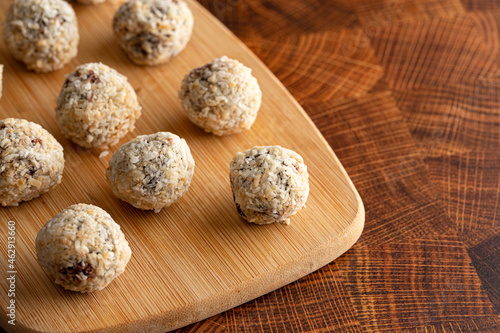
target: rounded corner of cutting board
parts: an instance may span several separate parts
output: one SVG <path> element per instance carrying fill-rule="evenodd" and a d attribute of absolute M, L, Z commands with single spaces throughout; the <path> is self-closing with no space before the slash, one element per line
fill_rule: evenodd
<path fill-rule="evenodd" d="M 352 182 L 350 178 L 349 178 L 352 188 L 356 195 L 356 199 L 358 204 L 357 211 L 355 218 L 353 220 L 353 224 L 355 228 L 356 231 L 354 232 L 355 236 L 353 242 L 349 248 L 351 247 L 357 242 L 361 235 L 364 229 L 365 221 L 365 209 L 363 201 L 357 190 Z"/>
<path fill-rule="evenodd" d="M 289 262 L 275 270 L 262 274 L 211 297 L 194 302 L 184 307 L 177 308 L 168 312 L 159 314 L 122 324 L 89 331 L 85 330 L 74 332 L 83 333 L 95 332 L 104 333 L 131 332 L 141 331 L 154 332 L 164 332 L 174 330 L 210 317 L 240 305 L 285 286 L 327 265 L 348 251 L 359 239 L 364 228 L 365 218 L 365 211 L 363 201 L 349 178 L 350 189 L 354 192 L 357 203 L 357 211 L 354 218 L 343 231 L 336 235 L 331 240 L 295 261 Z M 36 333 L 45 331 L 25 325 L 19 320 L 15 332 L 25 332 Z"/>
<path fill-rule="evenodd" d="M 345 229 L 328 242 L 294 262 L 290 262 L 274 271 L 262 274 L 211 297 L 167 313 L 145 319 L 151 330 L 156 332 L 171 331 L 200 321 L 243 304 L 287 285 L 327 265 L 348 251 L 359 239 L 363 231 L 365 222 L 365 210 L 363 202 L 357 190 L 350 179 L 345 173 L 351 188 L 355 194 L 357 205 L 357 211 L 354 218 Z M 139 327 L 145 327 L 141 322 L 135 322 L 118 328 L 116 327 L 100 331 L 108 333 L 121 331 L 134 332 Z"/>

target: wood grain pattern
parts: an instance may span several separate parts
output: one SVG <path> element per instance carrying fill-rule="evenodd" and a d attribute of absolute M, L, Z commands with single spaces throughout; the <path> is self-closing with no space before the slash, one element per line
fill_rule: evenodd
<path fill-rule="evenodd" d="M 495 332 L 500 331 L 499 290 L 500 247 L 498 242 L 499 206 L 498 124 L 500 115 L 496 99 L 498 84 L 498 53 L 500 42 L 498 18 L 499 2 L 495 0 L 395 1 L 313 1 L 311 8 L 303 9 L 300 25 L 282 17 L 299 17 L 300 1 L 271 0 L 237 1 L 217 1 L 199 0 L 258 54 L 304 106 L 346 167 L 364 200 L 367 210 L 366 231 L 354 248 L 328 266 L 286 287 L 181 331 L 186 332 L 282 332 L 285 328 L 291 332 Z M 328 65 L 322 61 L 337 36 L 358 31 L 370 42 L 356 47 L 372 49 L 384 76 L 374 83 L 361 75 L 357 83 L 358 95 L 351 98 L 337 94 L 326 100 L 315 98 L 319 86 L 323 96 L 348 89 L 346 84 L 335 78 L 336 86 L 315 82 L 316 76 L 327 77 L 327 73 L 299 70 L 305 68 L 334 69 L 333 64 L 341 58 L 336 54 Z M 338 75 L 357 69 L 358 64 L 343 65 Z M 298 68 L 292 81 L 290 68 Z M 453 283 L 453 287 L 445 287 L 441 282 Z M 314 38 L 314 43 L 298 43 Z M 407 300 L 411 301 L 408 307 L 402 306 Z"/>
<path fill-rule="evenodd" d="M 476 269 L 478 276 L 483 281 L 483 286 L 498 314 L 500 310 L 500 267 L 498 264 L 498 259 L 500 255 L 500 238 L 497 231 L 496 233 L 488 239 L 477 242 L 477 245 L 469 248 L 469 255 Z"/>
<path fill-rule="evenodd" d="M 393 94 L 409 128 L 425 156 L 439 156 L 456 153 L 477 152 L 483 150 L 490 150 L 494 152 L 500 150 L 500 118 L 496 117 L 500 104 L 500 81 L 494 82 L 485 78 L 478 84 L 455 84 L 428 86 L 401 92 L 395 90 Z"/>
<path fill-rule="evenodd" d="M 498 234 L 500 227 L 498 220 L 500 213 L 500 174 L 497 168 L 500 162 L 500 157 L 497 150 L 484 150 L 475 152 L 467 152 L 460 154 L 447 154 L 443 156 L 426 158 L 426 163 L 429 167 L 431 179 L 440 193 L 441 199 L 449 217 L 454 221 L 456 230 L 465 244 L 471 248 L 479 245 Z"/>
<path fill-rule="evenodd" d="M 310 99 L 320 102 L 341 98 L 362 96 L 368 92 L 382 76 L 382 69 L 378 64 L 372 50 L 369 46 L 369 41 L 360 30 L 354 31 L 333 32 L 318 34 L 306 34 L 299 36 L 288 36 L 273 40 L 258 38 L 254 38 L 247 44 L 256 55 L 260 57 L 290 90 L 299 101 Z M 286 59 L 291 65 L 286 67 L 282 66 L 282 59 Z M 316 50 L 315 57 L 311 57 L 308 49 Z M 275 57 L 276 53 L 280 54 L 279 58 Z"/>
<path fill-rule="evenodd" d="M 472 11 L 467 14 L 474 22 L 476 27 L 480 33 L 481 37 L 484 39 L 484 43 L 488 50 L 494 54 L 498 54 L 500 47 L 500 41 L 499 37 L 500 31 L 500 24 L 499 9 L 492 9 L 487 11 Z"/>
<path fill-rule="evenodd" d="M 352 249 L 329 265 L 308 276 L 267 295 L 183 329 L 178 332 L 284 332 L 373 332 L 479 332 L 496 333 L 500 331 L 500 276 L 499 199 L 498 127 L 500 107 L 497 103 L 500 33 L 498 20 L 500 5 L 498 0 L 391 1 L 347 0 L 314 0 L 306 2 L 298 0 L 198 0 L 259 55 L 301 103 L 333 147 L 357 186 L 367 208 L 366 232 Z M 332 70 L 339 75 L 357 70 L 359 64 L 326 54 L 335 44 L 337 36 L 348 35 L 364 36 L 368 42 L 358 46 L 356 38 L 344 45 L 375 55 L 362 60 L 382 68 L 382 77 L 376 82 L 366 75 L 358 75 L 356 84 L 349 83 L 356 94 L 350 98 L 338 92 L 349 92 L 345 82 L 329 75 Z M 315 79 L 318 72 L 320 77 L 335 81 L 335 86 Z M 410 299 L 410 312 L 401 304 Z M 332 98 L 318 100 L 318 93 Z M 294 77 L 290 68 L 299 68 Z M 339 67 L 334 64 L 341 60 L 345 62 Z M 303 68 L 315 69 L 314 75 Z"/>
<path fill-rule="evenodd" d="M 427 20 L 435 18 L 447 18 L 454 17 L 465 14 L 463 6 L 459 0 L 443 0 L 439 1 L 433 0 L 398 0 L 394 1 L 380 0 L 369 1 L 359 0 L 354 0 L 354 10 L 360 22 L 364 27 L 368 26 L 372 29 L 378 26 L 383 26 L 399 22 L 413 22 Z"/>
<path fill-rule="evenodd" d="M 373 34 L 372 43 L 377 56 L 384 69 L 385 76 L 393 90 L 403 90 L 417 88 L 424 85 L 430 85 L 469 82 L 475 86 L 479 79 L 488 76 L 492 71 L 496 71 L 494 55 L 486 48 L 475 24 L 469 17 L 462 16 L 455 19 L 436 19 L 429 21 L 417 21 L 412 23 L 396 24 L 380 28 Z"/>
<path fill-rule="evenodd" d="M 395 327 L 423 326 L 437 324 L 445 317 L 450 321 L 463 319 L 465 314 L 481 317 L 496 314 L 495 309 L 489 304 L 487 296 L 481 289 L 480 284 L 467 252 L 454 237 L 443 237 L 435 241 L 415 239 L 410 243 L 400 242 L 367 248 L 353 249 L 352 264 L 347 273 L 352 284 L 350 293 L 356 308 L 360 322 L 366 330 L 379 332 L 384 331 L 390 332 Z M 386 316 L 392 311 L 399 314 L 398 316 Z M 455 267 L 461 267 L 460 274 L 456 274 Z"/>
<path fill-rule="evenodd" d="M 358 238 L 363 228 L 364 212 L 361 200 L 345 171 L 332 151 L 306 114 L 265 66 L 240 42 L 198 4 L 190 2 L 196 21 L 196 25 L 192 40 L 184 52 L 164 66 L 153 68 L 135 67 L 114 44 L 109 22 L 119 3 L 110 2 L 97 7 L 76 7 L 82 35 L 79 56 L 61 71 L 43 75 L 28 72 L 8 54 L 4 48 L 0 49 L 0 62 L 5 64 L 5 90 L 0 106 L 0 116 L 24 118 L 37 122 L 54 134 L 64 147 L 66 162 L 63 183 L 38 199 L 0 210 L 1 221 L 17 221 L 16 296 L 17 306 L 17 329 L 21 331 L 78 332 L 101 331 L 111 332 L 162 331 L 178 328 L 231 308 L 289 283 L 325 265 L 345 252 Z M 98 153 L 80 148 L 63 138 L 57 127 L 53 109 L 64 75 L 78 64 L 92 61 L 102 61 L 127 76 L 136 90 L 144 112 L 134 131 L 119 142 L 124 143 L 136 135 L 161 131 L 171 131 L 186 139 L 191 148 L 196 164 L 196 172 L 188 194 L 177 204 L 157 214 L 138 210 L 113 197 L 105 179 L 104 172 L 110 157 L 99 159 Z M 85 295 L 69 292 L 55 285 L 36 263 L 34 240 L 39 229 L 60 210 L 79 202 L 90 203 L 102 207 L 120 224 L 132 248 L 133 256 L 124 274 L 101 292 Z M 232 202 L 228 176 L 228 164 L 235 152 L 259 145 L 278 144 L 295 150 L 305 158 L 310 175 L 311 191 L 306 208 L 294 217 L 291 225 L 256 226 L 241 221 Z M 206 134 L 188 121 L 179 104 L 177 93 L 182 77 L 191 69 L 223 54 L 236 58 L 251 67 L 263 90 L 263 106 L 251 131 L 221 138 Z M 6 223 L 1 224 L 2 241 L 0 270 L 7 273 Z M 2 274 L 0 296 L 2 304 L 8 304 L 7 281 Z M 1 325 L 8 329 L 5 313 L 0 318 Z M 1 3 L 0 12 L 4 13 L 7 3 Z"/>
<path fill-rule="evenodd" d="M 496 0 L 462 0 L 464 7 L 468 10 L 474 11 L 478 10 L 483 11 L 488 11 L 493 10 L 500 9 L 500 3 Z"/>
<path fill-rule="evenodd" d="M 336 1 L 328 4 L 328 10 L 324 10 L 326 2 L 321 0 L 301 1 L 257 0 L 244 1 L 240 0 L 203 0 L 199 1 L 208 8 L 212 13 L 229 27 L 238 37 L 252 39 L 257 36 L 268 38 L 285 37 L 294 32 L 299 35 L 305 32 L 312 33 L 333 29 L 337 30 L 358 27 L 357 18 L 352 9 L 349 2 Z M 316 15 L 323 10 L 323 15 Z"/>
<path fill-rule="evenodd" d="M 419 157 L 418 150 L 407 128 L 398 126 L 403 120 L 394 100 L 389 92 L 381 92 L 367 95 L 358 99 L 340 100 L 324 104 L 304 105 L 328 141 L 337 151 L 338 155 L 349 169 L 351 178 L 357 185 L 361 195 L 365 200 L 368 221 L 377 219 L 377 223 L 367 223 L 360 244 L 382 244 L 404 240 L 409 238 L 436 237 L 449 232 L 450 223 L 441 207 L 436 204 L 436 196 L 427 178 L 427 171 L 423 162 Z M 387 207 L 392 208 L 387 213 Z"/>

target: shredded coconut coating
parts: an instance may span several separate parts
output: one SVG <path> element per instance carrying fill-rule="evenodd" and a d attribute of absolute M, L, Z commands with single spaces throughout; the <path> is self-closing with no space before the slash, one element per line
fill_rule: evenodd
<path fill-rule="evenodd" d="M 254 122 L 261 104 L 262 94 L 256 78 L 252 76 L 251 69 L 237 61 L 224 56 L 202 66 L 194 69 L 184 77 L 179 94 L 183 108 L 192 122 L 206 131 L 218 135 L 226 135 L 240 132 L 245 129 L 250 129 Z"/>
<path fill-rule="evenodd" d="M 186 2 L 182 0 L 131 0 L 122 5 L 115 14 L 113 22 L 113 27 L 116 38 L 122 48 L 133 62 L 139 65 L 155 66 L 166 62 L 171 58 L 181 52 L 190 40 L 194 23 L 192 14 Z"/>
<path fill-rule="evenodd" d="M 0 121 L 0 205 L 5 206 L 17 206 L 20 202 L 30 200 L 37 197 L 55 187 L 61 182 L 64 166 L 63 148 L 50 133 L 37 124 L 21 119 L 8 118 Z"/>
<path fill-rule="evenodd" d="M 61 68 L 77 55 L 79 38 L 78 26 L 75 13 L 70 4 L 62 0 L 15 0 L 8 10 L 4 26 L 4 39 L 9 50 L 16 59 L 24 62 L 28 69 L 38 72 L 50 72 Z"/>
<path fill-rule="evenodd" d="M 125 237 L 119 226 L 106 211 L 96 206 L 85 204 L 77 204 L 69 207 L 58 214 L 46 223 L 38 233 L 36 239 L 36 249 L 38 262 L 51 278 L 58 284 L 68 290 L 85 293 L 102 290 L 114 279 L 123 273 L 131 257 L 131 250 Z"/>
<path fill-rule="evenodd" d="M 119 148 L 111 158 L 106 174 L 109 183 L 115 196 L 139 209 L 160 211 L 162 208 L 170 206 L 182 197 L 188 189 L 194 172 L 195 163 L 186 141 L 176 135 L 166 132 L 160 132 L 155 134 L 139 136 Z"/>
<path fill-rule="evenodd" d="M 65 136 L 82 147 L 91 148 L 96 148 L 104 150 L 115 144 L 130 131 L 133 131 L 136 120 L 141 116 L 141 108 L 137 100 L 136 93 L 125 77 L 113 69 L 101 63 L 90 63 L 77 67 L 76 71 L 67 76 L 60 93 L 56 109 L 56 117 L 62 132 Z"/>
<path fill-rule="evenodd" d="M 266 224 L 277 222 L 289 224 L 289 217 L 295 214 L 305 205 L 309 192 L 308 173 L 302 157 L 294 151 L 277 146 L 257 146 L 245 152 L 238 152 L 230 163 L 230 179 L 235 205 L 241 217 L 247 221 L 257 224 Z"/>

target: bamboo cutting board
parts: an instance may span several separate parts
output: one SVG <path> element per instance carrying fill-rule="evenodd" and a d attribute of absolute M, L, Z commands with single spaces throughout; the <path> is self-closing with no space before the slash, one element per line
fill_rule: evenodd
<path fill-rule="evenodd" d="M 6 330 L 59 332 L 66 331 L 89 332 L 118 332 L 129 331 L 164 332 L 195 322 L 231 308 L 276 289 L 320 268 L 348 250 L 360 236 L 364 223 L 364 210 L 360 197 L 338 159 L 303 110 L 267 68 L 221 24 L 196 2 L 189 2 L 195 18 L 195 28 L 192 40 L 185 50 L 168 64 L 152 68 L 134 66 L 113 41 L 111 19 L 119 4 L 112 1 L 98 6 L 74 6 L 79 20 L 81 38 L 78 57 L 62 70 L 48 74 L 35 74 L 27 71 L 7 53 L 4 43 L 0 43 L 0 63 L 5 64 L 4 79 L 4 95 L 0 102 L 0 116 L 23 118 L 38 123 L 51 132 L 64 147 L 66 162 L 62 184 L 40 198 L 9 208 L 0 208 L 1 230 L 0 262 L 1 280 L 0 300 L 3 313 L 9 301 L 7 293 L 7 221 L 16 221 L 16 327 L 9 325 L 5 313 L 0 315 L 0 323 Z M 112 154 L 100 159 L 98 153 L 80 148 L 63 138 L 57 125 L 54 112 L 57 96 L 66 75 L 81 63 L 101 61 L 127 76 L 137 92 L 143 111 L 134 132 L 126 136 L 112 151 L 137 135 L 168 130 L 186 139 L 191 148 L 196 164 L 195 174 L 189 191 L 179 202 L 158 214 L 138 210 L 114 197 L 105 179 L 105 170 Z M 131 246 L 133 255 L 126 271 L 103 291 L 91 294 L 81 294 L 66 291 L 53 283 L 37 263 L 34 241 L 37 233 L 47 220 L 68 206 L 79 202 L 93 204 L 104 208 L 120 224 Z M 272 145 L 277 144 L 294 150 L 302 155 L 309 169 L 311 188 L 307 206 L 292 218 L 292 225 L 252 225 L 240 220 L 233 203 L 229 180 L 229 162 L 236 152 L 245 150 L 255 145 Z M 256 122 L 251 130 L 241 134 L 215 138 L 191 124 L 180 108 L 177 93 L 182 77 L 192 68 L 222 55 L 237 59 L 251 67 L 263 90 L 263 104 Z M 1 1 L 1 20 L 9 1 Z"/>

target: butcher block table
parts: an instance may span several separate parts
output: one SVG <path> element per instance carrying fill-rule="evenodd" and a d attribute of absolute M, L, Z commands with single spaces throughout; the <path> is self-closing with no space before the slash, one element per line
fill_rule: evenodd
<path fill-rule="evenodd" d="M 496 1 L 464 0 L 395 0 L 308 1 L 290 0 L 199 0 L 245 43 L 275 74 L 304 108 L 336 153 L 363 199 L 366 215 L 364 231 L 359 240 L 348 252 L 325 267 L 293 283 L 248 303 L 178 331 L 181 332 L 500 332 L 500 3 Z"/>
<path fill-rule="evenodd" d="M 338 216 L 350 217 L 355 228 L 339 241 L 346 248 L 332 249 L 304 269 L 290 265 L 272 279 L 254 280 L 253 294 L 230 297 L 222 290 L 218 307 L 177 314 L 175 328 L 208 317 L 175 332 L 500 332 L 500 2 L 472 0 L 308 0 L 198 0 L 248 47 L 269 68 L 303 107 L 335 153 L 336 158 L 298 106 L 264 67 L 236 39 L 195 6 L 199 25 L 193 38 L 197 41 L 171 63 L 180 65 L 166 78 L 177 82 L 183 69 L 215 48 L 214 40 L 233 41 L 236 53 L 250 62 L 263 87 L 265 100 L 259 119 L 247 138 L 259 135 L 266 124 L 278 129 L 280 122 L 304 127 L 294 135 L 262 132 L 294 146 L 310 160 L 312 192 L 306 208 L 286 230 L 282 226 L 250 227 L 237 219 L 230 225 L 235 231 L 279 235 L 302 229 L 307 237 L 306 220 L 317 229 L 319 212 L 347 210 Z M 153 311 L 154 306 L 144 309 L 123 307 L 122 296 L 133 289 L 119 289 L 137 277 L 140 264 L 149 267 L 133 225 L 122 218 L 124 230 L 131 236 L 135 256 L 126 273 L 101 294 L 85 297 L 66 294 L 52 284 L 35 264 L 31 239 L 43 222 L 19 223 L 20 247 L 29 244 L 19 255 L 21 265 L 27 257 L 33 269 L 33 280 L 22 265 L 19 274 L 19 320 L 37 327 L 59 320 L 53 327 L 64 327 L 64 316 L 37 305 L 31 316 L 25 304 L 45 304 L 57 308 L 64 300 L 99 305 L 116 304 L 124 318 L 122 326 L 113 326 L 106 331 L 155 331 L 169 316 L 164 310 L 150 325 L 134 324 L 124 313 Z M 4 214 L 29 212 L 46 199 L 50 212 L 63 203 L 54 201 L 73 181 L 71 173 L 80 157 L 101 167 L 104 162 L 65 143 L 68 173 L 66 183 L 37 201 L 23 204 L 27 211 L 3 210 Z M 199 171 L 207 166 L 200 149 L 202 136 L 175 109 L 165 123 L 173 122 L 182 133 L 196 133 L 189 137 L 199 160 Z M 130 66 L 122 53 L 105 53 L 115 44 L 103 45 L 101 53 L 109 56 L 102 61 L 114 61 L 136 82 L 140 82 L 140 69 Z M 162 125 L 153 121 L 151 106 L 158 100 L 143 98 L 147 91 L 138 91 L 145 105 L 141 132 Z M 93 15 L 103 18 L 100 9 L 116 6 L 122 0 L 110 0 L 89 10 L 78 7 L 83 22 Z M 90 199 L 122 214 L 131 209 L 107 196 Z M 187 205 L 199 195 L 206 176 L 201 171 L 191 193 L 177 206 Z M 12 70 L 20 66 L 2 54 L 7 64 L 7 78 L 18 72 L 25 79 L 32 74 Z M 98 331 L 85 329 L 100 315 L 88 316 L 88 307 L 77 313 L 85 318 L 81 331 Z M 56 81 L 47 79 L 48 97 L 40 93 L 40 103 L 50 102 Z M 3 105 L 15 105 L 12 86 L 5 86 Z M 236 149 L 231 138 L 216 140 L 206 135 L 207 142 Z M 327 194 L 338 201 L 334 210 L 318 198 Z M 219 219 L 236 216 L 232 204 L 223 208 Z M 51 117 L 39 119 L 61 139 Z M 229 310 L 225 310 L 284 284 L 297 281 Z M 131 304 L 161 304 L 154 299 L 129 299 Z M 84 40 L 91 41 L 92 24 L 82 28 Z M 50 299 L 24 297 L 30 294 L 56 295 L 52 305 Z M 226 178 L 219 182 L 224 198 L 228 197 Z M 156 215 L 134 212 L 129 219 L 140 216 L 154 220 Z M 68 326 L 76 329 L 77 315 L 68 318 Z M 91 49 L 81 49 L 81 59 L 92 56 Z M 25 288 L 25 284 L 37 282 L 47 288 Z M 344 184 L 348 195 L 328 183 Z M 95 30 L 96 41 L 110 32 Z M 271 117 L 271 109 L 281 111 L 282 118 Z M 297 256 L 296 261 L 305 265 L 307 256 Z M 214 292 L 200 286 L 198 294 Z M 158 216 L 159 223 L 168 217 L 170 213 Z M 245 134 L 233 140 L 244 142 Z M 96 184 L 103 176 L 96 172 Z M 186 225 L 197 227 L 195 219 Z M 109 192 L 106 186 L 95 191 Z M 181 210 L 171 209 L 172 217 Z M 44 207 L 39 214 L 49 215 Z M 209 296 L 219 301 L 218 293 Z M 218 45 L 223 51 L 228 45 Z"/>

